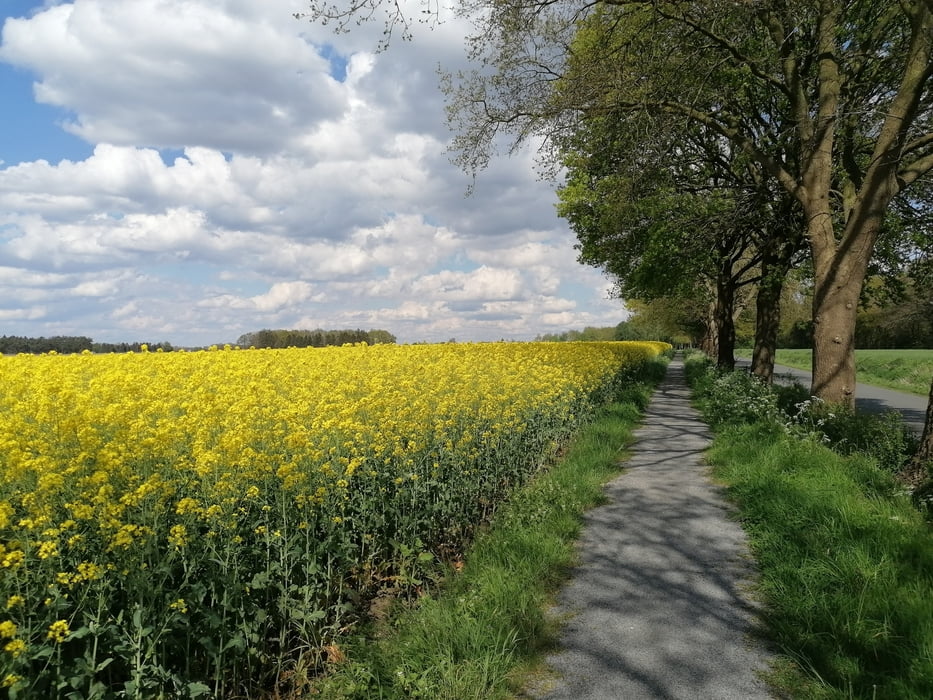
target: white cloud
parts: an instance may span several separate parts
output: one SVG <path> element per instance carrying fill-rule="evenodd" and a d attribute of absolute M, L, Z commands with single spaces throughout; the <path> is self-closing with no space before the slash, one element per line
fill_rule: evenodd
<path fill-rule="evenodd" d="M 445 271 L 418 279 L 412 285 L 412 292 L 419 297 L 428 296 L 451 301 L 502 300 L 516 299 L 522 295 L 524 286 L 520 273 L 513 269 L 498 269 L 482 266 L 471 272 Z"/>
<path fill-rule="evenodd" d="M 338 83 L 328 75 L 328 62 L 296 31 L 288 32 L 283 3 L 242 4 L 211 0 L 81 0 L 53 7 L 29 19 L 6 22 L 0 59 L 35 70 L 43 77 L 34 86 L 37 101 L 64 107 L 78 115 L 66 128 L 88 141 L 164 147 L 199 145 L 242 152 L 269 153 L 280 150 L 309 123 L 334 115 L 345 108 Z"/>
<path fill-rule="evenodd" d="M 71 293 L 76 296 L 91 297 L 111 297 L 116 295 L 120 289 L 122 280 L 118 278 L 112 279 L 94 279 L 85 281 L 78 284 L 72 289 Z"/>
<path fill-rule="evenodd" d="M 374 54 L 382 28 L 378 22 L 341 36 L 290 15 L 306 8 L 299 0 L 73 0 L 4 24 L 0 60 L 33 73 L 37 99 L 68 111 L 68 128 L 95 146 L 92 155 L 81 161 L 11 163 L 0 168 L 0 291 L 5 297 L 4 327 L 21 334 L 75 333 L 103 340 L 166 339 L 179 344 L 226 342 L 261 327 L 385 327 L 404 341 L 528 337 L 560 327 L 615 324 L 623 314 L 621 302 L 604 300 L 605 279 L 576 263 L 572 235 L 554 214 L 552 189 L 535 178 L 531 153 L 494 161 L 479 178 L 473 198 L 463 197 L 468 179 L 448 162 L 443 106 L 434 68 L 463 66 L 463 21 L 456 19 Z"/>
<path fill-rule="evenodd" d="M 16 309 L 0 309 L 0 321 L 6 322 L 11 321 L 32 321 L 41 319 L 46 315 L 46 311 L 45 307 L 39 306 Z"/>

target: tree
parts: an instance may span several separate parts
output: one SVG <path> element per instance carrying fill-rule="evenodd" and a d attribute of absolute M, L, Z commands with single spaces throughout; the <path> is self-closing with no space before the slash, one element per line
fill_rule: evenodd
<path fill-rule="evenodd" d="M 243 347 L 271 348 L 340 346 L 346 344 L 365 342 L 369 344 L 392 343 L 397 342 L 395 336 L 386 330 L 376 329 L 365 331 L 360 329 L 352 330 L 293 330 L 284 329 L 274 330 L 264 329 L 259 331 L 247 333 L 240 336 L 236 344 Z"/>
<path fill-rule="evenodd" d="M 626 306 L 631 314 L 627 320 L 616 326 L 616 340 L 662 340 L 677 346 L 693 346 L 698 345 L 705 329 L 704 322 L 705 305 L 688 298 L 661 297 L 646 301 L 631 298 L 626 300 Z"/>
<path fill-rule="evenodd" d="M 649 119 L 676 117 L 686 124 L 699 125 L 741 148 L 803 211 L 801 231 L 809 246 L 812 269 L 813 394 L 831 402 L 853 405 L 855 384 L 854 341 L 858 301 L 891 203 L 929 200 L 933 162 L 933 0 L 759 0 L 755 2 L 619 0 L 461 0 L 460 11 L 474 18 L 477 29 L 468 47 L 477 69 L 445 79 L 459 163 L 472 173 L 482 168 L 506 135 L 512 151 L 533 136 L 542 137 L 544 163 L 559 163 L 547 149 L 554 137 L 573 131 L 579 118 L 609 90 L 615 96 L 614 111 L 629 114 L 633 134 Z M 582 21 L 597 12 L 605 14 L 605 28 L 617 33 L 613 51 L 592 54 L 594 81 L 585 70 L 569 86 L 565 74 L 574 34 Z M 386 11 L 387 32 L 400 23 L 407 32 L 410 23 L 396 0 L 356 0 L 342 7 L 312 0 L 312 17 L 345 23 Z M 437 17 L 433 0 L 423 0 L 425 17 Z"/>
<path fill-rule="evenodd" d="M 725 369 L 734 367 L 735 321 L 739 290 L 768 276 L 758 293 L 759 323 L 753 363 L 754 371 L 768 381 L 772 373 L 782 283 L 803 240 L 793 235 L 796 212 L 793 200 L 773 191 L 757 164 L 723 138 L 698 125 L 672 125 L 659 129 L 651 122 L 632 133 L 628 112 L 614 112 L 615 95 L 608 89 L 581 114 L 572 132 L 554 137 L 567 173 L 566 184 L 557 191 L 561 200 L 558 212 L 567 219 L 578 236 L 581 262 L 600 266 L 616 278 L 621 296 L 647 299 L 677 296 L 710 297 L 709 332 L 701 345 Z M 612 80 L 596 74 L 591 56 L 614 52 L 616 41 L 604 31 L 605 18 L 596 14 L 580 25 L 570 49 L 572 54 L 560 84 L 586 79 L 611 86 Z"/>
<path fill-rule="evenodd" d="M 925 319 L 933 335 L 933 293 L 929 290 L 933 289 L 933 243 L 927 241 L 926 247 L 921 249 L 911 269 L 911 275 L 919 286 L 926 291 L 921 306 L 920 316 Z M 933 379 L 931 384 L 924 426 L 918 448 L 912 463 L 914 470 L 926 475 L 927 482 L 925 490 L 929 498 L 933 499 Z"/>
<path fill-rule="evenodd" d="M 773 381 L 774 365 L 782 314 L 782 298 L 786 281 L 791 270 L 799 260 L 805 242 L 800 234 L 800 213 L 793 200 L 785 195 L 774 198 L 771 214 L 757 241 L 761 259 L 761 266 L 756 299 L 755 330 L 751 366 L 751 372 L 764 382 L 769 384 Z"/>
<path fill-rule="evenodd" d="M 1 336 L 0 341 L 0 354 L 35 353 L 55 352 L 62 354 L 78 353 L 91 350 L 93 342 L 91 338 L 83 336 L 65 336 L 41 337 L 37 338 L 16 336 Z"/>
<path fill-rule="evenodd" d="M 917 185 L 933 167 L 933 92 L 929 89 L 933 66 L 933 0 L 765 0 L 745 3 L 612 0 L 465 0 L 458 6 L 478 24 L 469 48 L 479 67 L 470 73 L 449 77 L 451 115 L 462 165 L 474 171 L 483 167 L 504 133 L 512 136 L 511 149 L 535 134 L 546 139 L 574 127 L 576 117 L 609 87 L 618 98 L 614 108 L 632 113 L 636 129 L 646 115 L 672 115 L 707 128 L 743 150 L 800 205 L 813 264 L 813 393 L 828 401 L 852 404 L 855 381 L 853 342 L 858 299 L 885 214 L 892 201 Z M 605 14 L 609 30 L 620 33 L 616 50 L 597 57 L 596 76 L 614 76 L 616 84 L 578 80 L 568 89 L 565 72 L 573 35 L 581 20 L 597 12 Z M 348 9 L 315 5 L 318 15 L 338 20 L 386 9 L 390 26 L 409 25 L 396 2 L 357 0 Z M 706 79 L 716 86 L 718 95 L 703 88 Z"/>
<path fill-rule="evenodd" d="M 921 438 L 919 447 L 914 457 L 913 462 L 916 467 L 922 469 L 928 468 L 933 462 L 933 381 L 931 381 L 931 385 L 927 409 L 925 419 L 925 423 Z"/>

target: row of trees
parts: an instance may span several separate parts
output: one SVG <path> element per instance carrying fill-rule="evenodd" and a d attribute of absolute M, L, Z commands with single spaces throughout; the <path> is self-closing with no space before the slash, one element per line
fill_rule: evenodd
<path fill-rule="evenodd" d="M 576 330 L 570 330 L 557 333 L 551 333 L 539 334 L 534 341 L 551 342 L 595 341 L 609 341 L 620 340 L 617 336 L 616 327 L 611 326 L 607 327 L 597 327 L 587 326 L 582 331 Z"/>
<path fill-rule="evenodd" d="M 364 342 L 369 344 L 396 343 L 396 336 L 385 330 L 376 329 L 365 331 L 360 329 L 350 330 L 288 330 L 284 329 L 274 330 L 264 329 L 259 331 L 247 333 L 240 336 L 236 343 L 241 347 L 272 348 L 340 346 L 345 344 L 360 343 Z"/>
<path fill-rule="evenodd" d="M 38 353 L 55 352 L 64 354 L 69 353 L 79 353 L 85 350 L 91 351 L 93 343 L 92 338 L 80 336 L 28 337 L 0 335 L 0 354 Z"/>
<path fill-rule="evenodd" d="M 52 352 L 63 354 L 80 353 L 86 351 L 96 353 L 111 353 L 140 352 L 144 345 L 151 351 L 173 351 L 173 346 L 169 342 L 153 343 L 134 342 L 130 343 L 98 343 L 86 336 L 63 336 L 41 337 L 9 336 L 0 336 L 0 354 L 17 354 L 21 353 L 36 354 Z"/>
<path fill-rule="evenodd" d="M 864 349 L 893 348 L 933 348 L 933 284 L 919 284 L 904 275 L 886 279 L 874 276 L 866 286 L 857 314 L 854 341 L 854 347 Z M 624 325 L 631 326 L 633 334 L 623 335 L 619 339 L 637 339 L 649 336 L 679 344 L 701 345 L 707 329 L 704 323 L 705 300 L 660 297 L 649 301 L 628 300 L 626 304 L 633 313 Z M 808 279 L 799 279 L 800 270 L 784 284 L 780 302 L 780 316 L 776 345 L 783 348 L 812 348 L 813 326 L 811 319 L 812 287 Z M 736 346 L 749 349 L 755 343 L 756 321 L 755 286 L 737 294 L 735 326 Z"/>
<path fill-rule="evenodd" d="M 784 282 L 791 270 L 805 269 L 812 288 L 812 393 L 828 402 L 853 404 L 856 318 L 867 277 L 899 270 L 920 279 L 933 241 L 930 227 L 933 157 L 933 0 L 760 0 L 730 4 L 715 0 L 463 0 L 457 5 L 477 26 L 468 46 L 474 69 L 444 77 L 456 156 L 463 168 L 476 174 L 503 143 L 513 151 L 533 136 L 540 141 L 543 167 L 566 174 L 559 208 L 577 234 L 581 261 L 604 268 L 617 280 L 620 295 L 648 300 L 670 297 L 696 307 L 706 347 L 722 367 L 732 367 L 737 299 L 755 287 L 754 372 L 770 381 Z M 359 0 L 345 5 L 312 0 L 311 16 L 342 26 L 386 12 L 387 36 L 399 25 L 407 34 L 410 20 L 393 0 Z M 422 17 L 432 18 L 438 6 L 425 0 Z M 929 429 L 923 444 L 933 447 Z"/>
<path fill-rule="evenodd" d="M 789 270 L 807 265 L 812 283 L 813 393 L 831 402 L 851 403 L 855 384 L 854 335 L 859 298 L 871 267 L 911 266 L 929 247 L 930 171 L 933 166 L 933 60 L 933 0 L 762 0 L 755 2 L 628 0 L 465 0 L 457 6 L 478 28 L 467 44 L 475 69 L 444 77 L 456 156 L 463 168 L 477 173 L 504 142 L 513 150 L 533 136 L 542 139 L 542 165 L 568 175 L 560 190 L 561 210 L 578 235 L 581 261 L 607 269 L 618 281 L 620 294 L 642 298 L 707 299 L 707 346 L 724 366 L 731 366 L 736 296 L 746 287 L 757 285 L 756 373 L 770 376 L 782 284 Z M 402 6 L 388 0 L 363 0 L 345 5 L 311 0 L 311 16 L 345 26 L 385 9 L 388 35 L 395 27 L 410 28 Z M 437 6 L 426 1 L 423 10 L 429 19 Z"/>

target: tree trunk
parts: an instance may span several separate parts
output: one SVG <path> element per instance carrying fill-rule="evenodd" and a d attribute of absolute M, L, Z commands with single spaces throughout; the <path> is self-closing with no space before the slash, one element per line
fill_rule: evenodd
<path fill-rule="evenodd" d="M 815 290 L 813 304 L 813 349 L 811 394 L 831 403 L 854 406 L 856 375 L 854 356 L 854 339 L 857 307 L 864 275 L 846 275 L 841 279 L 830 270 L 823 269 L 815 272 Z"/>
<path fill-rule="evenodd" d="M 814 271 L 812 384 L 811 393 L 827 402 L 842 404 L 854 408 L 856 377 L 854 346 L 857 308 L 868 266 L 879 232 L 884 212 L 893 195 L 896 184 L 891 177 L 876 188 L 873 200 L 863 200 L 853 209 L 838 243 L 834 238 L 831 217 L 820 213 L 819 207 L 809 214 L 808 237 L 810 241 Z"/>
<path fill-rule="evenodd" d="M 889 191 L 875 193 L 875 199 L 854 208 L 838 241 L 835 236 L 831 214 L 827 206 L 828 195 L 828 190 L 804 208 L 808 219 L 807 233 L 811 248 L 814 278 L 814 290 L 812 311 L 813 331 L 812 379 L 811 394 L 827 402 L 854 408 L 856 377 L 854 350 L 855 328 L 858 302 L 885 208 L 890 200 Z"/>
<path fill-rule="evenodd" d="M 717 327 L 715 321 L 716 312 L 715 311 L 715 303 L 711 303 L 707 309 L 706 316 L 704 320 L 704 329 L 700 344 L 701 350 L 711 359 L 717 358 L 718 354 L 718 338 Z"/>
<path fill-rule="evenodd" d="M 762 276 L 756 299 L 756 321 L 755 338 L 750 371 L 765 384 L 772 384 L 776 349 L 781 315 L 781 297 L 784 281 L 789 270 L 792 254 L 779 255 L 769 246 L 763 251 L 761 264 Z"/>
<path fill-rule="evenodd" d="M 898 479 L 912 490 L 912 498 L 917 505 L 927 502 L 926 508 L 930 508 L 929 504 L 933 502 L 933 447 L 933 381 L 931 385 L 926 414 L 924 427 L 918 448 L 910 462 L 899 472 Z"/>
<path fill-rule="evenodd" d="M 735 344 L 735 329 L 733 312 L 735 303 L 735 289 L 732 277 L 731 261 L 722 263 L 722 267 L 717 277 L 717 293 L 715 309 L 715 325 L 717 340 L 717 367 L 722 370 L 730 371 L 734 370 L 735 364 L 734 352 Z"/>
<path fill-rule="evenodd" d="M 925 422 L 919 447 L 913 459 L 914 463 L 917 467 L 923 467 L 928 463 L 933 462 L 933 381 L 931 381 L 931 385 L 926 413 Z"/>

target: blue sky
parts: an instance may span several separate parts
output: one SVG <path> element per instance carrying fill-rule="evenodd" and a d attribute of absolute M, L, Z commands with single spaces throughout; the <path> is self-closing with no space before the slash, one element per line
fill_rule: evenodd
<path fill-rule="evenodd" d="M 626 317 L 622 302 L 606 298 L 607 282 L 599 272 L 576 263 L 572 234 L 554 212 L 553 184 L 536 180 L 533 152 L 494 160 L 478 180 L 474 195 L 464 196 L 469 179 L 450 164 L 446 148 L 449 136 L 434 67 L 464 68 L 464 25 L 451 16 L 438 28 L 374 54 L 382 28 L 375 23 L 341 36 L 291 16 L 306 8 L 301 0 L 96 0 L 53 1 L 4 0 L 0 6 L 0 89 L 4 95 L 0 150 L 0 335 L 88 335 L 99 341 L 145 340 L 190 345 L 231 342 L 244 333 L 262 328 L 386 328 L 403 341 L 529 339 L 541 333 L 617 323 Z"/>
<path fill-rule="evenodd" d="M 91 145 L 63 130 L 60 124 L 70 116 L 63 109 L 37 103 L 33 97 L 34 74 L 27 70 L 0 63 L 0 92 L 3 96 L 3 108 L 0 160 L 6 164 L 42 159 L 78 159 L 87 157 L 93 150 Z M 0 24 L 8 17 L 28 17 L 32 11 L 43 7 L 43 3 L 32 0 L 3 0 Z"/>

